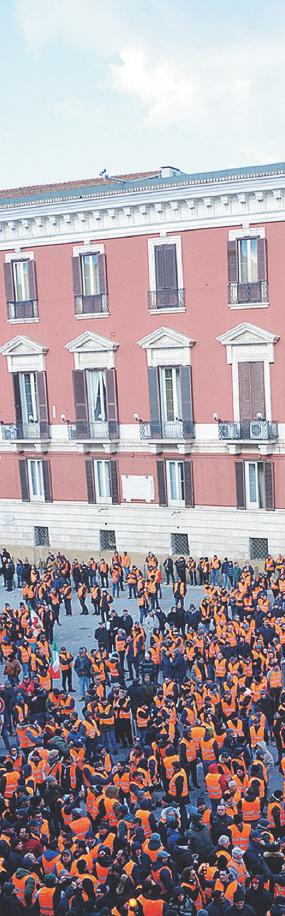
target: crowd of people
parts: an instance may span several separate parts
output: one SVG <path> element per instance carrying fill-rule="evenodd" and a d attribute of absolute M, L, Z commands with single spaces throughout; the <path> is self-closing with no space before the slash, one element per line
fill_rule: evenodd
<path fill-rule="evenodd" d="M 127 553 L 115 552 L 111 561 L 70 562 L 62 555 L 48 557 L 43 570 L 24 561 L 17 583 L 23 593 L 14 608 L 7 600 L 0 618 L 1 662 L 0 709 L 3 749 L 0 764 L 0 916 L 156 916 L 236 916 L 274 916 L 285 913 L 285 693 L 282 674 L 285 654 L 285 557 L 267 557 L 262 573 L 226 558 L 166 558 L 162 568 L 151 550 L 141 571 Z M 94 641 L 74 655 L 67 644 L 60 647 L 58 662 L 54 644 L 54 628 L 60 626 L 62 613 L 71 618 L 79 601 L 82 615 L 95 614 Z M 10 590 L 7 568 L 13 559 L 2 550 L 2 571 L 6 588 Z M 161 588 L 173 591 L 173 606 L 166 612 Z M 202 598 L 197 604 L 192 586 L 202 586 Z M 128 605 L 121 613 L 115 606 L 120 596 Z"/>

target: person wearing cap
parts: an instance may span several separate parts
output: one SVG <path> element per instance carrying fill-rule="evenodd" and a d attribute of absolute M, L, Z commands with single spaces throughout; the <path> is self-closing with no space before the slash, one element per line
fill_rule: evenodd
<path fill-rule="evenodd" d="M 233 903 L 228 912 L 228 916 L 238 916 L 241 912 L 245 916 L 255 916 L 253 908 L 248 904 L 246 902 L 244 889 L 238 888 L 235 892 L 233 896 Z"/>
<path fill-rule="evenodd" d="M 151 873 L 152 880 L 159 885 L 162 897 L 170 896 L 173 891 L 174 885 L 172 872 L 170 864 L 171 858 L 169 853 L 165 850 L 159 852 L 156 860 L 153 864 L 152 862 Z"/>

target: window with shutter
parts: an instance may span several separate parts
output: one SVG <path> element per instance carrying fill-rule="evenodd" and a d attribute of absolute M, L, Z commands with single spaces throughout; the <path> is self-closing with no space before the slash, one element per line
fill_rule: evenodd
<path fill-rule="evenodd" d="M 267 270 L 266 245 L 266 239 L 256 236 L 245 237 L 228 242 L 228 268 L 229 290 L 229 303 L 236 306 L 241 305 L 259 304 L 267 303 L 268 297 Z"/>
<path fill-rule="evenodd" d="M 75 314 L 88 315 L 106 313 L 108 309 L 107 288 L 106 261 L 105 254 L 100 254 L 95 251 L 80 254 L 73 258 L 73 283 L 75 302 Z"/>
<path fill-rule="evenodd" d="M 94 463 L 92 459 L 89 459 L 85 461 L 86 482 L 87 488 L 87 497 L 88 503 L 95 503 L 96 501 L 95 485 L 94 468 Z"/>
<path fill-rule="evenodd" d="M 111 495 L 113 504 L 119 504 L 120 500 L 119 491 L 119 484 L 118 465 L 118 461 L 111 460 L 109 463 L 110 471 L 110 475 Z"/>
<path fill-rule="evenodd" d="M 32 258 L 22 259 L 14 259 L 4 264 L 4 270 L 5 288 L 8 313 L 8 319 L 19 320 L 38 318 L 38 308 L 36 282 L 35 262 Z"/>
<path fill-rule="evenodd" d="M 27 466 L 29 486 L 30 501 L 52 501 L 50 497 L 51 489 L 50 481 L 49 462 L 36 459 L 29 459 L 27 462 Z"/>
<path fill-rule="evenodd" d="M 184 290 L 179 290 L 178 285 L 177 252 L 176 244 L 171 243 L 162 245 L 156 244 L 154 250 L 155 278 L 155 290 L 150 291 L 150 308 L 176 308 L 184 304 Z"/>
<path fill-rule="evenodd" d="M 86 375 L 84 370 L 73 370 L 72 376 L 73 378 L 74 402 L 75 408 L 76 432 L 79 438 L 87 437 L 89 434 L 88 411 L 87 396 Z"/>
<path fill-rule="evenodd" d="M 272 462 L 252 461 L 245 461 L 245 481 L 246 507 L 250 509 L 263 509 L 272 510 L 275 508 L 274 489 L 274 467 Z"/>
<path fill-rule="evenodd" d="M 49 460 L 44 460 L 42 463 L 43 485 L 44 487 L 44 497 L 46 502 L 52 502 L 53 500 L 52 488 L 51 469 Z"/>
<path fill-rule="evenodd" d="M 105 375 L 106 379 L 107 407 L 108 435 L 110 439 L 116 439 L 119 435 L 119 422 L 118 409 L 117 386 L 116 369 L 112 368 L 107 370 Z"/>
<path fill-rule="evenodd" d="M 47 391 L 47 380 L 45 371 L 38 371 L 36 374 L 37 402 L 38 410 L 38 417 L 40 429 L 40 434 L 41 438 L 45 439 L 50 437 L 48 402 Z"/>
<path fill-rule="evenodd" d="M 249 423 L 256 418 L 265 419 L 266 410 L 265 403 L 264 363 L 260 361 L 254 362 L 239 362 L 238 367 L 239 397 L 239 414 L 241 423 Z M 249 432 L 248 438 L 251 438 Z"/>

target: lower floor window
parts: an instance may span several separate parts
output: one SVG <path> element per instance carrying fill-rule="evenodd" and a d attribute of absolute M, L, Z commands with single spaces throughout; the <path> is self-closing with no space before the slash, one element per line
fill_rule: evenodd
<path fill-rule="evenodd" d="M 260 462 L 246 462 L 245 466 L 246 476 L 246 503 L 248 508 L 265 508 L 265 484 L 264 463 Z"/>
<path fill-rule="evenodd" d="M 106 501 L 111 500 L 111 490 L 110 467 L 110 462 L 106 460 L 99 460 L 94 462 L 95 480 L 96 493 L 97 501 Z"/>
<path fill-rule="evenodd" d="M 167 461 L 167 478 L 168 500 L 168 504 L 177 503 L 184 504 L 185 500 L 185 488 L 184 467 L 184 463 L 179 461 Z"/>
<path fill-rule="evenodd" d="M 45 498 L 44 485 L 42 460 L 37 460 L 32 459 L 28 461 L 28 472 L 30 492 L 30 500 L 44 500 Z"/>
<path fill-rule="evenodd" d="M 49 530 L 47 527 L 41 526 L 35 526 L 34 529 L 34 536 L 35 546 L 48 546 L 50 545 L 49 536 Z"/>

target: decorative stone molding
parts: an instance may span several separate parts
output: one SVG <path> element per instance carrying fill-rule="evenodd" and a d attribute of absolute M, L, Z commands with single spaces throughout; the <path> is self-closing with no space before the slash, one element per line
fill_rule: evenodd
<path fill-rule="evenodd" d="M 22 371 L 45 371 L 45 358 L 48 348 L 42 345 L 28 337 L 19 335 L 0 347 L 0 353 L 7 358 L 8 370 L 10 373 Z"/>
<path fill-rule="evenodd" d="M 74 354 L 74 369 L 97 368 L 115 368 L 115 352 L 118 348 L 119 344 L 102 336 L 95 334 L 89 330 L 77 337 L 64 346 L 70 352 Z"/>
<path fill-rule="evenodd" d="M 191 365 L 191 350 L 195 343 L 193 339 L 172 329 L 161 327 L 137 342 L 147 353 L 147 362 L 148 366 L 154 366 L 173 365 L 176 363 L 179 365 Z"/>

